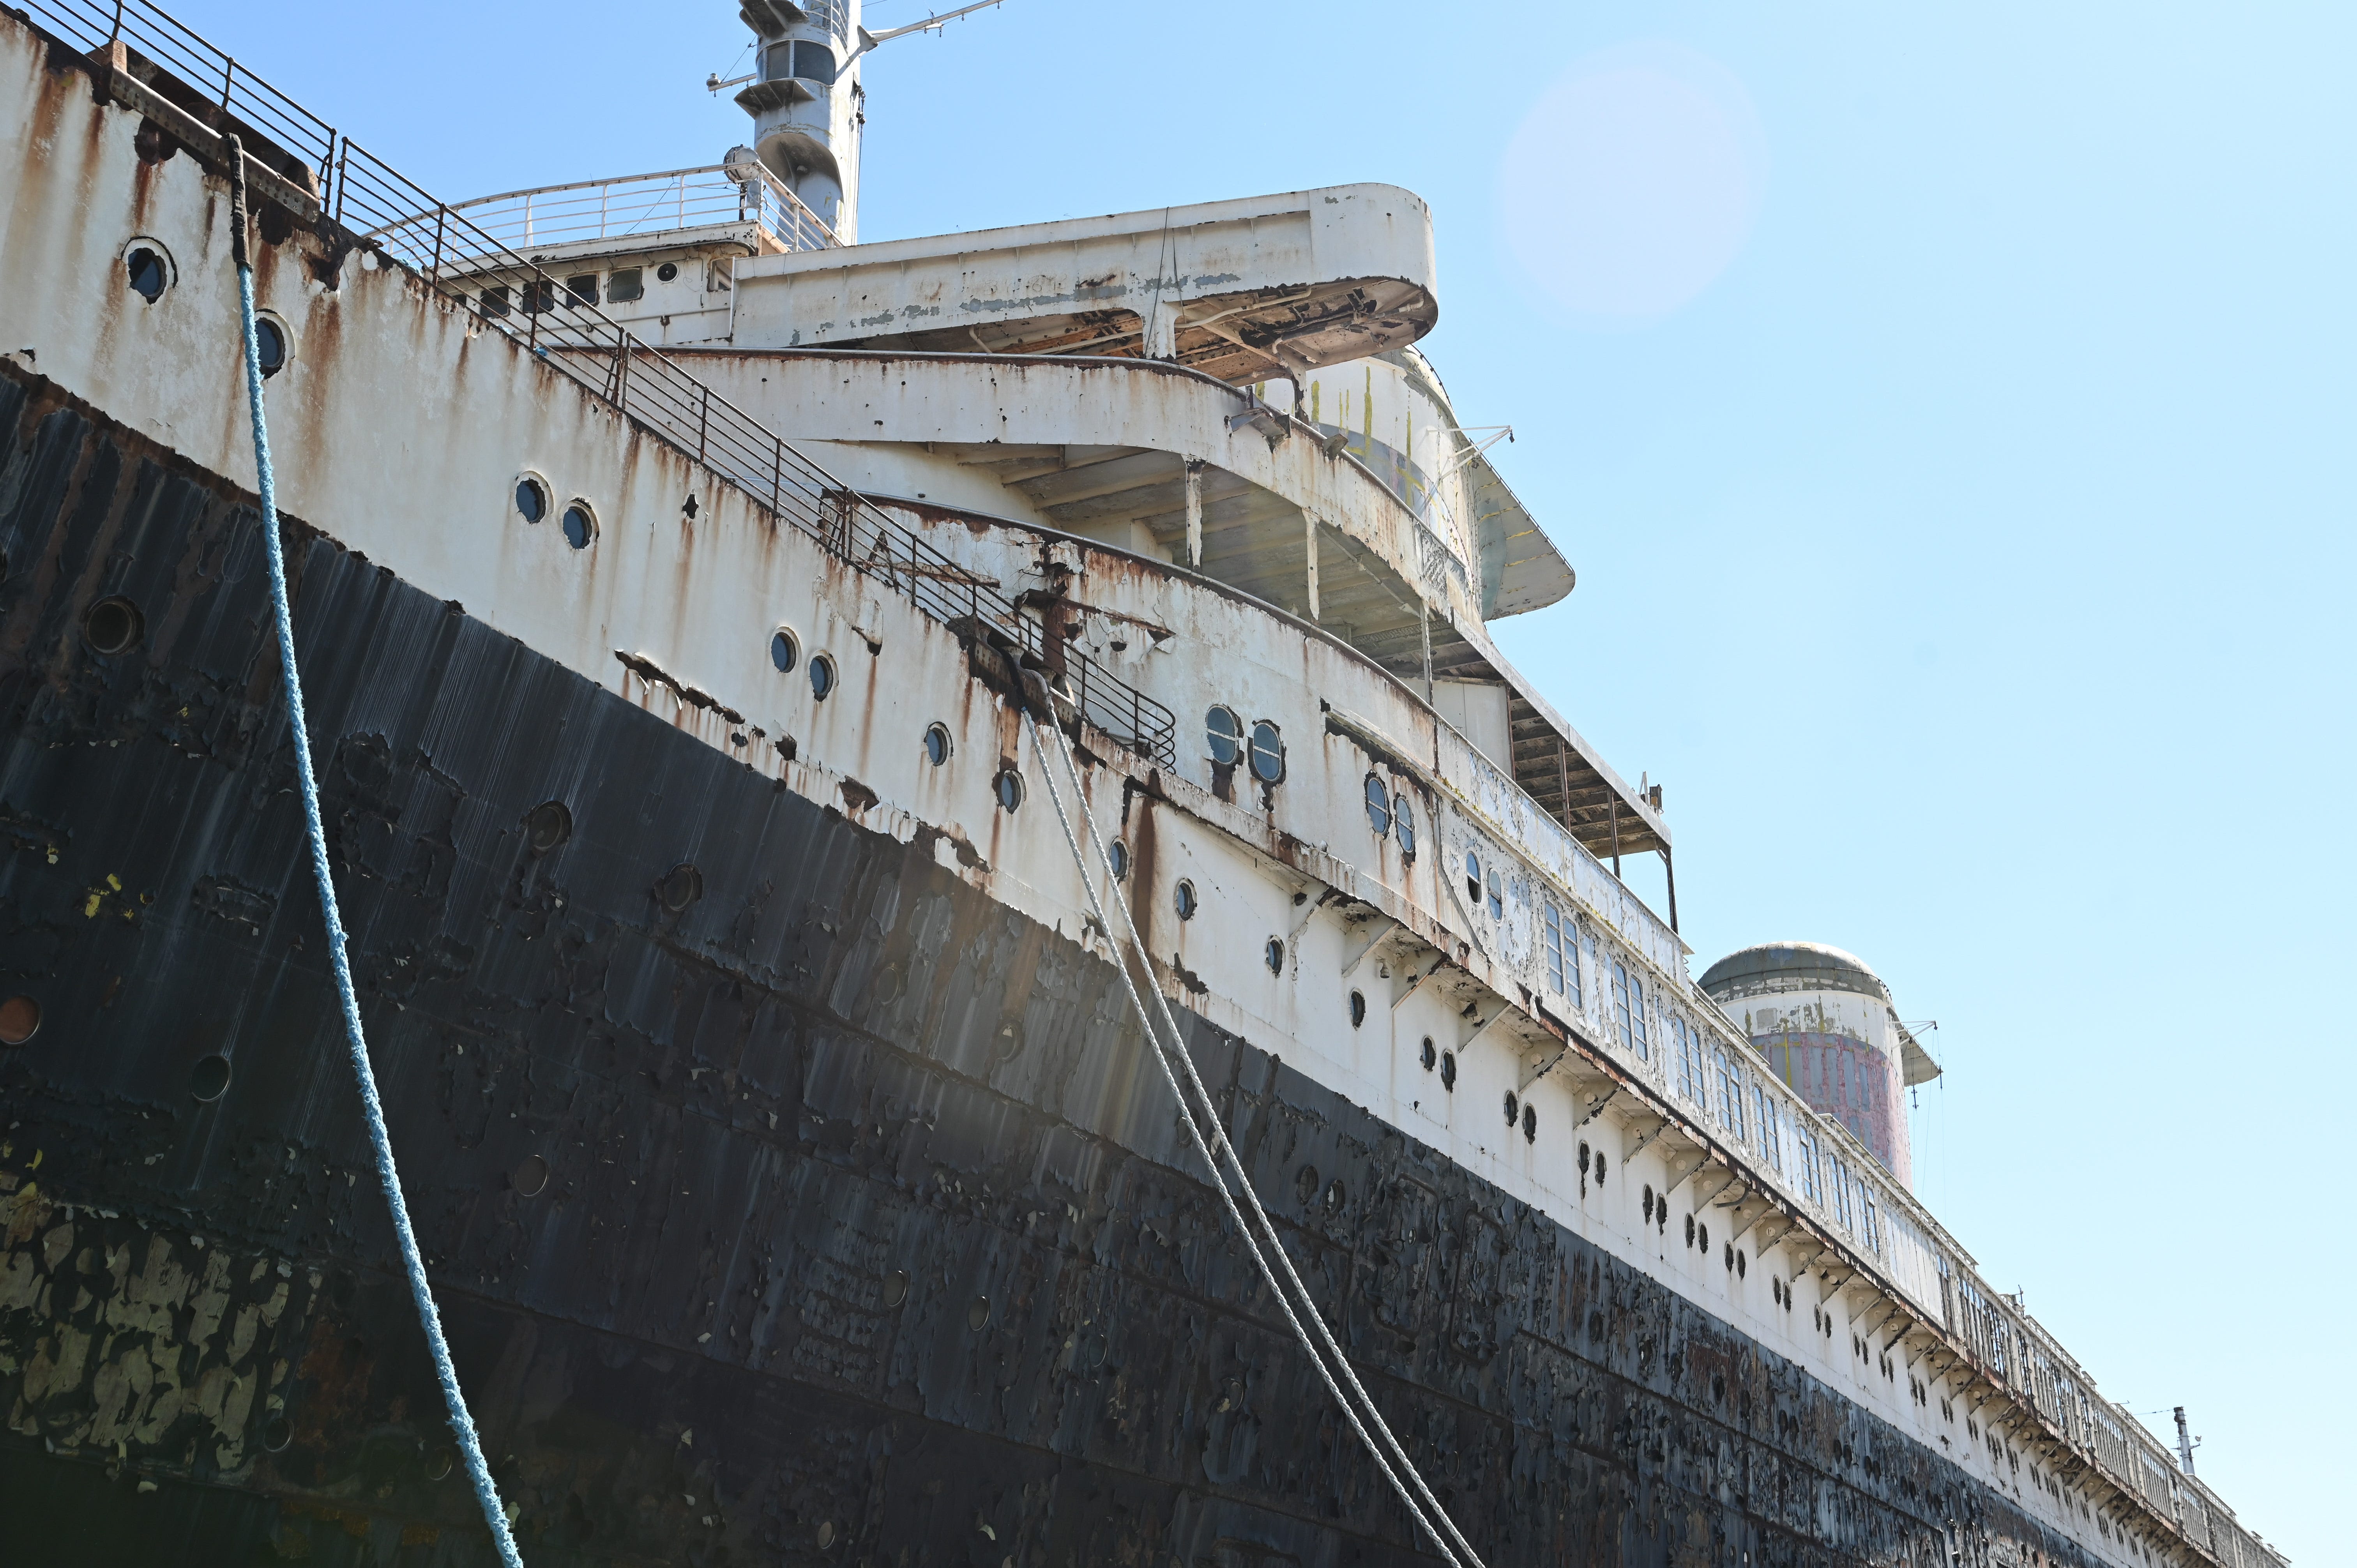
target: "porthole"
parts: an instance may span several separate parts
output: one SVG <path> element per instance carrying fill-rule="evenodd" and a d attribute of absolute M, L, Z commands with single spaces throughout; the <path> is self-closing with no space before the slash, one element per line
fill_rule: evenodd
<path fill-rule="evenodd" d="M 1504 1096 L 1504 1105 L 1505 1120 L 1510 1128 L 1519 1120 L 1521 1108 L 1519 1098 L 1514 1091 L 1507 1091 Z"/>
<path fill-rule="evenodd" d="M 202 1058 L 190 1071 L 189 1092 L 196 1101 L 208 1103 L 217 1101 L 224 1094 L 231 1078 L 231 1064 L 227 1057 L 217 1054 Z"/>
<path fill-rule="evenodd" d="M 930 765 L 937 768 L 945 765 L 953 753 L 953 742 L 945 725 L 937 723 L 929 726 L 924 735 L 923 744 L 926 756 Z"/>
<path fill-rule="evenodd" d="M 1590 1146 L 1587 1142 L 1583 1141 L 1577 1144 L 1577 1161 L 1583 1178 L 1587 1174 L 1589 1163 Z"/>
<path fill-rule="evenodd" d="M 1297 1200 L 1305 1204 L 1310 1202 L 1317 1191 L 1319 1180 L 1319 1174 L 1313 1165 L 1304 1164 L 1296 1174 L 1295 1187 Z"/>
<path fill-rule="evenodd" d="M 1458 1075 L 1456 1058 L 1453 1052 L 1443 1051 L 1441 1058 L 1440 1075 L 1445 1090 L 1453 1092 Z"/>
<path fill-rule="evenodd" d="M 660 903 L 667 911 L 676 914 L 683 911 L 703 896 L 704 886 L 700 870 L 691 863 L 683 863 L 671 869 L 657 884 L 655 891 Z"/>
<path fill-rule="evenodd" d="M 151 305 L 158 301 L 172 282 L 172 268 L 167 255 L 161 247 L 151 242 L 135 242 L 124 253 L 125 277 L 129 289 Z"/>
<path fill-rule="evenodd" d="M 565 508 L 562 520 L 563 532 L 569 545 L 577 551 L 587 549 L 597 536 L 597 525 L 594 512 L 586 500 L 576 499 Z"/>
<path fill-rule="evenodd" d="M 1643 1187 L 1641 1210 L 1645 1220 L 1650 1223 L 1654 1219 L 1655 1197 L 1649 1183 Z"/>
<path fill-rule="evenodd" d="M 1487 876 L 1489 914 L 1492 919 L 1501 919 L 1503 915 L 1502 889 L 1500 874 L 1493 868 Z"/>
<path fill-rule="evenodd" d="M 1464 863 L 1469 901 L 1474 911 L 1478 912 L 1481 903 L 1481 870 L 1478 854 L 1469 849 Z"/>
<path fill-rule="evenodd" d="M 1361 1027 L 1365 1020 L 1367 1009 L 1366 1000 L 1362 993 L 1355 989 L 1351 992 L 1349 1001 L 1349 1010 L 1351 1026 L 1354 1029 Z"/>
<path fill-rule="evenodd" d="M 1438 1054 L 1434 1040 L 1429 1036 L 1425 1036 L 1422 1041 L 1420 1054 L 1421 1064 L 1424 1070 L 1432 1071 L 1437 1065 Z"/>
<path fill-rule="evenodd" d="M 1108 844 L 1107 851 L 1108 866 L 1115 882 L 1125 880 L 1130 867 L 1130 854 L 1124 840 L 1114 839 Z"/>
<path fill-rule="evenodd" d="M 281 1453 L 290 1445 L 293 1434 L 291 1423 L 285 1416 L 273 1416 L 264 1422 L 260 1434 L 263 1447 L 269 1453 Z"/>
<path fill-rule="evenodd" d="M 1695 1240 L 1696 1222 L 1690 1213 L 1684 1219 L 1684 1240 L 1690 1248 Z"/>
<path fill-rule="evenodd" d="M 1594 1177 L 1599 1188 L 1605 1184 L 1608 1171 L 1608 1165 L 1606 1157 L 1599 1149 L 1595 1157 Z"/>
<path fill-rule="evenodd" d="M 801 660 L 801 649 L 798 638 L 791 628 L 781 625 L 774 629 L 770 643 L 770 654 L 774 669 L 780 673 L 791 673 Z"/>
<path fill-rule="evenodd" d="M 264 379 L 272 378 L 285 368 L 290 356 L 287 334 L 282 324 L 267 316 L 258 316 L 255 322 L 255 337 L 260 372 Z"/>
<path fill-rule="evenodd" d="M 1251 735 L 1251 768 L 1254 776 L 1264 783 L 1272 784 L 1282 780 L 1285 773 L 1285 755 L 1280 732 L 1274 723 L 1263 719 L 1254 725 Z"/>
<path fill-rule="evenodd" d="M 1404 794 L 1394 797 L 1394 825 L 1397 842 L 1404 860 L 1413 861 L 1417 852 L 1414 817 L 1409 802 Z"/>
<path fill-rule="evenodd" d="M 1198 910 L 1198 897 L 1195 886 L 1190 881 L 1182 879 L 1176 886 L 1174 891 L 1174 906 L 1178 918 L 1183 921 L 1191 920 Z"/>
<path fill-rule="evenodd" d="M 1207 712 L 1205 722 L 1207 748 L 1210 760 L 1220 766 L 1233 766 L 1243 756 L 1243 725 L 1237 715 L 1228 707 L 1216 705 Z"/>
<path fill-rule="evenodd" d="M 1534 1144 L 1536 1133 L 1536 1115 L 1534 1107 L 1525 1103 L 1523 1109 L 1522 1124 L 1526 1143 Z"/>
<path fill-rule="evenodd" d="M 83 636 L 93 651 L 102 655 L 118 655 L 133 650 L 144 636 L 144 617 L 129 599 L 113 596 L 92 605 L 83 617 Z"/>
<path fill-rule="evenodd" d="M 1697 1224 L 1697 1234 L 1699 1249 L 1706 1254 L 1708 1248 L 1709 1234 L 1706 1222 Z"/>
<path fill-rule="evenodd" d="M 1738 1279 L 1742 1279 L 1747 1272 L 1747 1262 L 1745 1252 L 1741 1250 L 1738 1250 L 1736 1253 L 1736 1270 Z"/>
<path fill-rule="evenodd" d="M 669 283 L 676 280 L 679 269 L 676 263 L 666 262 L 657 268 L 658 280 L 664 283 Z"/>
<path fill-rule="evenodd" d="M 994 794 L 998 805 L 1004 811 L 1012 813 L 1018 810 L 1024 800 L 1025 788 L 1020 775 L 1011 768 L 1000 770 L 994 780 Z"/>
<path fill-rule="evenodd" d="M 511 1174 L 511 1185 L 519 1196 L 527 1198 L 536 1197 L 546 1187 L 551 1173 L 549 1164 L 544 1156 L 534 1154 L 522 1160 Z"/>
<path fill-rule="evenodd" d="M 536 524 L 548 515 L 551 504 L 549 493 L 544 482 L 535 476 L 527 474 L 517 478 L 513 494 L 514 508 L 527 523 Z"/>
<path fill-rule="evenodd" d="M 837 684 L 837 670 L 831 656 L 822 653 L 812 658 L 809 663 L 808 678 L 815 700 L 824 702 L 831 694 Z"/>
<path fill-rule="evenodd" d="M 572 821 L 568 808 L 563 802 L 552 800 L 536 806 L 526 815 L 525 825 L 527 843 L 534 855 L 547 854 L 568 841 L 572 829 Z"/>
<path fill-rule="evenodd" d="M 1264 960 L 1272 974 L 1281 974 L 1285 966 L 1286 950 L 1283 940 L 1272 935 L 1265 945 Z"/>
<path fill-rule="evenodd" d="M 1735 1251 L 1730 1243 L 1724 1247 L 1724 1267 L 1727 1272 L 1733 1273 L 1735 1265 Z"/>
<path fill-rule="evenodd" d="M 0 1046 L 15 1047 L 26 1044 L 38 1033 L 41 1023 L 41 1010 L 38 1002 L 30 995 L 16 995 L 0 1004 Z"/>
<path fill-rule="evenodd" d="M 1371 772 L 1364 780 L 1365 809 L 1372 831 L 1380 838 L 1388 835 L 1393 818 L 1390 795 L 1382 779 Z"/>

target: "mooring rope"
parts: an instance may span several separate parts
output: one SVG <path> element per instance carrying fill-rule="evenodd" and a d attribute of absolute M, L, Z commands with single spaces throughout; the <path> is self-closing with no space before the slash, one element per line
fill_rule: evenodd
<path fill-rule="evenodd" d="M 1239 1155 L 1221 1126 L 1217 1107 L 1196 1070 L 1166 998 L 1151 982 L 1150 961 L 1125 902 L 1115 897 L 1127 945 L 1147 977 L 1163 1028 L 1148 1012 L 1125 957 L 1116 963 L 1129 1001 L 1154 1047 L 1155 1059 L 1178 1107 L 1190 1141 L 1209 1169 L 1226 1210 L 1259 1271 L 1275 1295 L 1280 1311 L 1352 1430 L 1417 1524 L 1455 1568 L 1482 1568 L 1482 1564 L 1385 1423 L 1324 1322 L 1259 1200 Z M 1043 720 L 1028 715 L 1042 772 L 1094 918 L 1111 941 L 1114 934 L 1070 813 L 1046 757 L 1059 756 L 1071 781 L 1088 842 L 1110 873 L 1111 862 L 1094 823 L 1074 758 L 1060 725 L 1051 719 L 1044 726 L 1055 736 L 1052 746 L 1041 737 Z M 1204 1108 L 1201 1122 L 1170 1062 L 1173 1054 Z M 1052 715 L 1054 700 L 1037 676 L 1025 683 Z M 1260 1230 L 1247 1223 L 1229 1182 L 1230 1168 Z M 1265 1252 L 1263 1236 L 1278 1259 L 1273 1267 Z M 1315 1336 L 1302 1325 L 1305 1316 L 1315 1326 Z M 1380 1444 L 1368 1432 L 1370 1423 L 1382 1438 Z M 1343 1394 L 1344 1382 L 1356 1400 Z"/>
<path fill-rule="evenodd" d="M 296 660 L 265 417 L 256 311 L 249 245 L 244 157 L 240 138 L 223 137 L 231 178 L 231 249 L 239 283 L 244 365 L 275 628 L 287 698 L 289 720 L 313 863 L 345 1028 L 378 1169 L 407 1277 L 464 1461 L 501 1559 L 508 1568 L 522 1568 L 520 1555 L 462 1393 L 400 1187 L 388 1130 L 367 1049 L 328 860 Z"/>

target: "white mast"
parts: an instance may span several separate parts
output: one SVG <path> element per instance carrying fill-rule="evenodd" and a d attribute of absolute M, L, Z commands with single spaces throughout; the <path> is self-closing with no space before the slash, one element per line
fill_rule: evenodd
<path fill-rule="evenodd" d="M 757 35 L 755 71 L 736 100 L 755 119 L 755 149 L 763 163 L 847 243 L 856 242 L 861 134 L 865 121 L 859 70 L 864 56 L 880 44 L 911 34 L 937 29 L 947 22 L 1000 2 L 985 0 L 877 33 L 861 26 L 861 0 L 745 0 L 739 16 Z"/>

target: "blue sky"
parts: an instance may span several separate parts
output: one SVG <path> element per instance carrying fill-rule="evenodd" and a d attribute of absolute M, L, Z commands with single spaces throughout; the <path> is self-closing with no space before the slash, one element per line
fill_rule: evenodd
<path fill-rule="evenodd" d="M 2309 1565 L 2345 1551 L 2341 1487 L 2327 1471 L 2357 1384 L 2331 1327 L 2352 1295 L 2348 1243 L 2331 1227 L 2357 1090 L 2332 1001 L 2351 940 L 2351 539 L 2357 518 L 2357 6 L 2278 4 L 1739 4 L 1135 5 L 1016 0 L 886 50 L 871 62 L 865 235 L 876 239 L 1357 180 L 1402 183 L 1432 202 L 1440 242 L 1442 325 L 1427 341 L 1468 424 L 1513 424 L 1498 462 L 1581 574 L 1568 602 L 1499 628 L 1509 651 L 1623 771 L 1664 780 L 1696 967 L 1736 945 L 1788 936 L 1837 942 L 1875 963 L 1951 1070 L 1918 1112 L 1919 1188 L 1959 1236 L 2134 1411 L 2190 1407 L 2203 1470 L 2249 1524 Z M 700 89 L 744 44 L 734 6 L 514 0 L 498 9 L 414 0 L 393 21 L 381 9 L 180 0 L 174 9 L 434 189 L 451 196 L 712 160 L 742 133 L 739 113 Z M 1597 152 L 1597 124 L 1623 126 L 1630 163 Z M 881 0 L 871 25 L 917 18 L 919 0 Z"/>

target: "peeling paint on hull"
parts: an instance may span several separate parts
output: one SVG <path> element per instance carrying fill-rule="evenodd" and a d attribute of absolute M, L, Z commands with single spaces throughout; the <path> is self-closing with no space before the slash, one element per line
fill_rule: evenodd
<path fill-rule="evenodd" d="M 297 628 L 356 972 L 405 1184 L 465 1380 L 532 1563 L 1387 1564 L 1422 1560 L 1401 1513 L 1338 1422 L 1189 1165 L 1107 964 L 960 881 L 930 853 L 850 822 L 351 553 L 296 530 Z M 374 1189 L 305 872 L 253 515 L 231 489 L 32 381 L 0 379 L 0 987 L 41 1000 L 40 1033 L 0 1057 L 0 1513 L 31 1561 L 467 1564 L 492 1560 L 447 1456 L 433 1382 Z M 1194 1020 L 1192 1047 L 1267 1199 L 1395 1428 L 1489 1563 L 1668 1565 L 2087 1563 L 2077 1547 L 1788 1360 L 1249 1044 Z M 143 605 L 147 634 L 136 654 L 102 659 L 76 632 L 86 606 L 112 593 Z M 567 803 L 571 838 L 535 855 L 523 823 L 544 800 Z M 669 911 L 656 887 L 681 863 L 698 866 L 703 897 Z M 231 1067 L 218 1099 L 195 1098 L 213 1057 Z"/>

